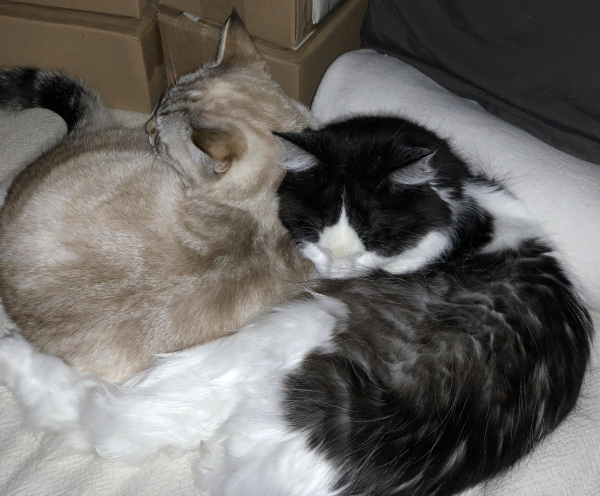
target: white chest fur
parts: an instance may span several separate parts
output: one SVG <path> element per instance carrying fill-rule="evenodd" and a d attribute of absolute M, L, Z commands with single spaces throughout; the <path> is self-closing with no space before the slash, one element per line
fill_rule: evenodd
<path fill-rule="evenodd" d="M 357 232 L 350 224 L 344 206 L 337 223 L 324 229 L 317 243 L 307 243 L 302 249 L 304 255 L 314 263 L 320 275 L 324 277 L 341 279 L 356 276 L 373 269 L 382 269 L 393 274 L 400 274 L 417 270 L 444 253 L 450 246 L 449 234 L 439 231 L 433 231 L 421 238 L 416 245 L 395 256 L 388 257 L 367 251 Z"/>

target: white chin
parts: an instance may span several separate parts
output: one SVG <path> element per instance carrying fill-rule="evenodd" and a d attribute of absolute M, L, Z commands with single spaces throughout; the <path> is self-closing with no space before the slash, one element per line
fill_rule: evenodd
<path fill-rule="evenodd" d="M 304 256 L 313 262 L 320 276 L 329 279 L 341 279 L 354 277 L 363 274 L 365 271 L 366 267 L 353 258 L 334 258 L 330 256 L 313 244 L 308 244 L 301 248 L 301 250 Z"/>

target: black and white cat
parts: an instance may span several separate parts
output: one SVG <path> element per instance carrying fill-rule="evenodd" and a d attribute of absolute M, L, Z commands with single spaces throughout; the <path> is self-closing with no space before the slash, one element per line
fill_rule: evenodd
<path fill-rule="evenodd" d="M 36 425 L 54 432 L 69 447 L 95 450 L 106 458 L 141 459 L 163 448 L 174 450 L 202 449 L 197 465 L 198 485 L 213 496 L 352 495 L 450 495 L 494 476 L 531 451 L 575 407 L 589 355 L 592 330 L 590 318 L 544 237 L 519 201 L 497 183 L 473 173 L 442 139 L 410 122 L 399 118 L 361 117 L 329 125 L 320 130 L 279 136 L 286 151 L 288 173 L 280 188 L 281 218 L 306 256 L 314 262 L 322 276 L 303 293 L 230 337 L 161 358 L 157 365 L 119 387 L 80 377 L 56 358 L 40 354 L 16 334 L 0 340 L 0 371 Z"/>

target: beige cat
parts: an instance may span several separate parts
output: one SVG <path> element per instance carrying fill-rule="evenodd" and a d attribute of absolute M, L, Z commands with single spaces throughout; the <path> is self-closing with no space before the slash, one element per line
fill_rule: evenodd
<path fill-rule="evenodd" d="M 96 93 L 65 74 L 33 69 L 6 69 L 0 72 L 0 107 L 16 109 L 39 106 L 58 112 L 66 120 L 70 134 L 62 143 L 27 167 L 12 184 L 0 214 L 0 295 L 7 311 L 21 333 L 43 351 L 57 355 L 79 370 L 95 373 L 120 382 L 148 365 L 154 354 L 175 351 L 226 335 L 249 321 L 260 310 L 273 305 L 295 291 L 300 282 L 307 279 L 313 266 L 300 256 L 278 218 L 276 190 L 284 174 L 278 165 L 283 151 L 271 132 L 299 131 L 309 124 L 308 110 L 281 92 L 238 18 L 234 14 L 225 27 L 216 61 L 182 78 L 164 96 L 145 131 L 116 128 Z"/>

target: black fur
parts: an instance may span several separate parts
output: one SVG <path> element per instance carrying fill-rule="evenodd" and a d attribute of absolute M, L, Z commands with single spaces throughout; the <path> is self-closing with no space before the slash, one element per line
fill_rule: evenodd
<path fill-rule="evenodd" d="M 403 187 L 395 184 L 389 174 L 433 153 L 437 170 L 437 183 L 454 198 L 462 199 L 462 183 L 470 174 L 461 162 L 456 159 L 446 142 L 431 133 L 422 131 L 415 124 L 405 121 L 398 123 L 392 118 L 364 118 L 353 121 L 351 127 L 345 123 L 334 124 L 321 131 L 307 130 L 299 135 L 285 134 L 281 136 L 304 148 L 328 166 L 310 169 L 303 173 L 289 173 L 279 191 L 282 200 L 280 210 L 282 220 L 297 240 L 315 241 L 324 226 L 333 224 L 340 215 L 342 191 L 346 196 L 347 215 L 368 250 L 389 256 L 402 251 L 411 246 L 423 233 L 449 223 L 451 212 L 448 206 L 429 185 Z"/>
<path fill-rule="evenodd" d="M 90 112 L 90 107 L 100 106 L 100 98 L 94 91 L 89 89 L 79 80 L 62 73 L 33 68 L 18 67 L 0 70 L 0 107 L 15 110 L 20 110 L 32 108 L 44 108 L 54 112 L 64 119 L 69 133 L 73 130 L 78 123 Z"/>
<path fill-rule="evenodd" d="M 550 248 L 533 233 L 516 246 L 493 251 L 484 250 L 495 234 L 494 216 L 466 194 L 467 187 L 502 187 L 472 173 L 441 138 L 418 126 L 396 118 L 357 118 L 314 131 L 282 136 L 318 158 L 318 165 L 308 170 L 289 173 L 280 188 L 282 220 L 301 246 L 318 240 L 323 228 L 338 221 L 344 191 L 349 220 L 368 250 L 391 256 L 412 246 L 431 229 L 448 229 L 454 239 L 450 249 L 415 272 L 395 275 L 376 269 L 361 277 L 320 281 L 314 290 L 347 303 L 350 318 L 337 324 L 332 351 L 316 350 L 286 380 L 286 416 L 291 428 L 307 433 L 311 447 L 324 453 L 335 464 L 340 474 L 337 486 L 343 495 L 452 495 L 504 471 L 531 450 L 566 417 L 575 406 L 590 353 L 592 321 Z M 393 184 L 390 174 L 434 152 L 429 163 L 436 178 L 421 185 L 404 187 Z M 437 195 L 442 190 L 450 204 Z"/>

